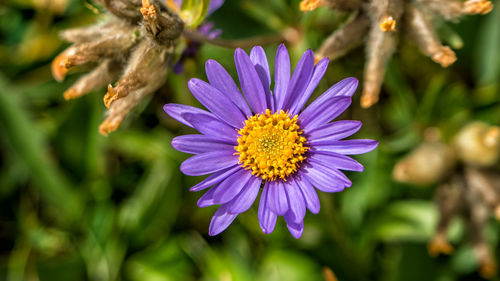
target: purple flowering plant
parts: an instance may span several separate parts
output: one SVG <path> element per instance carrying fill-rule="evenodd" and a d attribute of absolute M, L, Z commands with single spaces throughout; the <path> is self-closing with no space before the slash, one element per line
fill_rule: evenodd
<path fill-rule="evenodd" d="M 283 216 L 290 232 L 295 238 L 299 238 L 303 232 L 306 209 L 313 213 L 319 213 L 320 205 L 316 189 L 323 192 L 339 192 L 353 184 L 340 170 L 363 172 L 363 165 L 347 155 L 367 153 L 377 147 L 377 141 L 366 139 L 343 139 L 357 132 L 362 122 L 347 120 L 331 122 L 348 108 L 359 81 L 354 78 L 347 78 L 334 85 L 306 107 L 306 103 L 327 70 L 329 61 L 326 57 L 316 64 L 312 50 L 306 51 L 297 64 L 292 75 L 289 54 L 284 44 L 277 48 L 274 75 L 274 89 L 271 90 L 271 72 L 263 47 L 257 46 L 252 49 L 249 55 L 240 48 L 235 51 L 235 62 L 241 91 L 226 70 L 216 60 L 207 60 L 206 65 L 207 82 L 194 78 L 187 83 L 194 97 L 209 110 L 178 104 L 165 104 L 164 109 L 167 114 L 182 123 L 197 130 L 200 134 L 177 136 L 172 141 L 172 146 L 177 150 L 195 155 L 184 161 L 180 168 L 184 174 L 192 176 L 210 175 L 191 188 L 191 192 L 209 189 L 198 201 L 198 207 L 221 205 L 212 218 L 209 229 L 209 235 L 217 235 L 226 229 L 239 214 L 249 209 L 262 189 L 258 211 L 259 224 L 264 234 L 273 232 L 278 216 Z"/>

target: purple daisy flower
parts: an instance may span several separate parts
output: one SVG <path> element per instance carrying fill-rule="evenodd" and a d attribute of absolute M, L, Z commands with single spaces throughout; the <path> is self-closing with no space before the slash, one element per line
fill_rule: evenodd
<path fill-rule="evenodd" d="M 278 47 L 276 56 L 274 90 L 270 91 L 271 79 L 270 70 L 264 50 L 259 46 L 253 48 L 249 56 L 241 49 L 235 50 L 235 61 L 242 92 L 225 69 L 213 59 L 206 62 L 206 72 L 209 83 L 193 78 L 187 84 L 192 93 L 209 111 L 185 105 L 167 104 L 163 108 L 171 117 L 201 133 L 175 137 L 171 144 L 177 150 L 195 155 L 183 162 L 180 168 L 185 175 L 197 176 L 210 174 L 207 178 L 192 187 L 190 191 L 198 191 L 210 188 L 198 201 L 198 207 L 221 205 L 211 220 L 209 235 L 217 235 L 227 228 L 239 214 L 249 209 L 262 189 L 258 211 L 258 219 L 263 233 L 272 233 L 278 216 L 283 216 L 290 232 L 297 239 L 303 233 L 303 221 L 307 208 L 313 213 L 318 213 L 320 208 L 319 200 L 315 189 L 325 192 L 338 192 L 352 185 L 351 181 L 339 170 L 362 171 L 364 166 L 347 156 L 369 152 L 377 146 L 377 141 L 365 139 L 341 140 L 359 131 L 362 122 L 349 120 L 330 122 L 348 108 L 359 81 L 354 78 L 347 78 L 334 85 L 303 110 L 304 106 L 326 71 L 329 59 L 324 58 L 315 65 L 313 52 L 309 49 L 303 54 L 291 76 L 289 53 L 283 44 Z"/>

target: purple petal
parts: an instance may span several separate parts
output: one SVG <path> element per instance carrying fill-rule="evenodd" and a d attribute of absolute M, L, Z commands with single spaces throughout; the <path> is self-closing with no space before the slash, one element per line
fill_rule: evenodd
<path fill-rule="evenodd" d="M 188 113 L 195 116 L 202 115 L 213 117 L 214 116 L 210 113 L 204 110 L 194 107 L 186 105 L 178 104 L 170 103 L 172 104 L 165 104 L 163 108 L 166 113 L 171 117 L 182 123 L 187 126 L 191 127 L 192 128 L 194 127 L 191 123 L 184 118 L 183 115 L 184 114 Z"/>
<path fill-rule="evenodd" d="M 197 100 L 213 113 L 216 116 L 228 124 L 236 128 L 241 128 L 244 124 L 246 118 L 235 104 L 217 89 L 213 87 L 209 84 L 199 79 L 194 78 L 189 80 L 188 87 Z"/>
<path fill-rule="evenodd" d="M 287 50 L 284 44 L 280 44 L 277 50 L 275 62 L 275 85 L 274 90 L 275 106 L 274 111 L 278 111 L 279 109 L 283 109 L 283 105 L 285 100 L 287 90 L 290 79 L 290 58 Z"/>
<path fill-rule="evenodd" d="M 304 171 L 302 175 L 316 188 L 321 191 L 326 192 L 338 192 L 344 190 L 346 182 L 336 174 L 330 172 L 334 169 L 328 169 L 319 164 L 312 161 L 308 161 L 308 166 Z"/>
<path fill-rule="evenodd" d="M 208 32 L 208 38 L 211 39 L 215 39 L 221 36 L 222 32 L 222 30 L 220 29 L 214 29 L 216 30 L 212 30 L 209 34 Z"/>
<path fill-rule="evenodd" d="M 171 144 L 173 148 L 179 151 L 192 154 L 198 154 L 213 151 L 222 151 L 222 150 L 235 152 L 234 145 L 220 142 L 220 139 L 207 136 L 203 135 L 184 135 L 173 138 Z"/>
<path fill-rule="evenodd" d="M 209 7 L 208 6 L 207 16 L 208 16 L 218 9 L 223 5 L 224 1 L 225 0 L 210 0 Z"/>
<path fill-rule="evenodd" d="M 307 207 L 311 212 L 315 214 L 319 213 L 320 208 L 320 204 L 318 196 L 314 188 L 305 177 L 301 177 L 295 179 L 297 185 L 301 190 Z"/>
<path fill-rule="evenodd" d="M 262 181 L 261 177 L 255 177 L 253 176 L 241 192 L 237 196 L 234 200 L 228 203 L 228 208 L 229 212 L 234 213 L 240 213 L 244 212 L 249 209 L 254 202 L 259 192 Z"/>
<path fill-rule="evenodd" d="M 267 58 L 264 50 L 261 46 L 253 47 L 250 53 L 250 59 L 253 64 L 258 75 L 262 83 L 266 96 L 266 102 L 269 106 L 271 103 L 271 96 L 270 87 L 271 79 L 269 67 Z"/>
<path fill-rule="evenodd" d="M 293 215 L 289 212 L 284 216 L 287 224 L 287 228 L 294 238 L 299 239 L 301 236 L 303 232 L 303 222 L 297 223 L 296 224 L 293 220 Z"/>
<path fill-rule="evenodd" d="M 213 29 L 214 25 L 214 23 L 212 22 L 207 22 L 197 27 L 198 30 L 201 34 L 206 35 Z"/>
<path fill-rule="evenodd" d="M 333 167 L 337 169 L 353 171 L 361 172 L 365 169 L 360 163 L 350 157 L 341 154 L 330 152 L 314 152 L 308 159 L 313 159 L 318 162 L 325 166 L 329 167 Z"/>
<path fill-rule="evenodd" d="M 348 177 L 337 168 L 319 161 L 316 159 L 311 159 L 313 158 L 309 159 L 309 163 L 311 164 L 317 169 L 323 172 L 328 174 L 333 177 L 337 177 L 336 178 L 344 183 L 344 187 L 349 187 L 353 184 L 352 183 Z"/>
<path fill-rule="evenodd" d="M 357 79 L 353 77 L 348 77 L 350 78 L 346 78 L 335 84 L 327 90 L 317 99 L 318 103 L 320 103 L 329 98 L 335 96 L 345 96 L 352 97 L 356 90 L 359 83 Z"/>
<path fill-rule="evenodd" d="M 304 53 L 294 69 L 287 91 L 284 103 L 283 105 L 283 109 L 290 109 L 294 108 L 296 102 L 302 98 L 304 92 L 307 87 L 312 76 L 314 65 L 314 56 L 313 51 L 309 49 Z"/>
<path fill-rule="evenodd" d="M 187 175 L 194 176 L 206 175 L 207 174 L 219 171 L 226 168 L 231 167 L 238 163 L 238 156 L 233 154 L 235 152 L 221 151 L 215 151 L 196 155 L 189 158 L 182 163 L 180 168 L 183 173 Z"/>
<path fill-rule="evenodd" d="M 324 151 L 337 153 L 347 155 L 353 155 L 366 153 L 371 151 L 378 146 L 378 142 L 374 140 L 366 139 L 355 139 L 353 140 L 342 140 L 329 142 L 329 145 L 318 145 L 314 146 L 314 151 Z"/>
<path fill-rule="evenodd" d="M 362 124 L 360 121 L 346 120 L 341 120 L 324 125 L 313 129 L 309 132 L 307 132 L 308 136 L 308 141 L 310 145 L 320 144 L 328 142 L 342 139 L 346 137 L 350 136 L 355 133 L 361 128 Z"/>
<path fill-rule="evenodd" d="M 316 111 L 310 111 L 311 107 L 306 108 L 299 116 L 299 120 L 301 121 L 301 127 L 306 131 L 312 130 L 314 128 L 327 123 L 334 119 L 344 112 L 348 108 L 351 103 L 351 97 L 332 97 L 319 106 L 314 108 Z"/>
<path fill-rule="evenodd" d="M 293 115 L 298 114 L 314 91 L 324 75 L 326 71 L 328 66 L 329 60 L 328 58 L 323 58 L 314 66 L 314 70 L 311 78 L 304 92 L 301 96 L 297 98 L 295 103 L 290 107 L 290 114 Z"/>
<path fill-rule="evenodd" d="M 267 234 L 272 233 L 275 227 L 276 223 L 277 215 L 270 210 L 269 205 L 268 198 L 269 186 L 269 182 L 266 181 L 261 195 L 258 212 L 258 216 L 259 224 L 263 232 Z"/>
<path fill-rule="evenodd" d="M 210 189 L 201 197 L 200 198 L 197 203 L 198 207 L 202 208 L 214 205 L 216 204 L 215 202 L 214 193 L 217 186 L 214 187 Z"/>
<path fill-rule="evenodd" d="M 237 130 L 231 127 L 225 123 L 221 121 L 214 116 L 204 115 L 195 115 L 188 113 L 184 113 L 186 114 L 182 114 L 182 117 L 193 125 L 193 127 L 201 133 L 206 135 L 220 139 L 221 141 L 236 145 L 238 144 L 237 142 L 238 134 Z"/>
<path fill-rule="evenodd" d="M 210 175 L 205 179 L 194 186 L 190 188 L 190 191 L 199 191 L 207 188 L 215 184 L 217 184 L 237 171 L 237 170 L 242 169 L 238 164 L 234 166 L 214 173 Z"/>
<path fill-rule="evenodd" d="M 354 94 L 356 89 L 358 85 L 358 79 L 350 77 L 352 78 L 347 78 L 335 84 L 319 97 L 315 100 L 305 109 L 303 113 L 307 111 L 313 114 L 317 114 L 318 108 L 322 106 L 325 102 L 333 97 L 338 97 L 345 96 L 350 97 Z"/>
<path fill-rule="evenodd" d="M 205 68 L 208 80 L 213 87 L 217 88 L 221 92 L 237 106 L 243 112 L 245 116 L 251 116 L 252 113 L 241 93 L 234 81 L 227 71 L 216 61 L 211 59 L 206 62 Z"/>
<path fill-rule="evenodd" d="M 294 180 L 290 179 L 285 185 L 285 191 L 286 191 L 289 204 L 289 208 L 288 212 L 291 217 L 293 222 L 297 223 L 301 223 L 303 221 L 306 211 L 306 205 L 302 194 L 300 189 Z"/>
<path fill-rule="evenodd" d="M 250 106 L 256 114 L 265 112 L 267 108 L 266 97 L 262 84 L 253 64 L 247 54 L 242 49 L 238 48 L 235 52 L 235 58 L 234 56 L 237 71 L 241 87 L 247 99 Z"/>
<path fill-rule="evenodd" d="M 250 171 L 244 169 L 240 169 L 234 173 L 227 178 L 223 181 L 217 186 L 213 196 L 217 204 L 222 204 L 226 203 L 236 197 L 247 184 L 253 176 Z"/>
<path fill-rule="evenodd" d="M 213 217 L 212 218 L 209 228 L 209 235 L 212 236 L 216 235 L 220 233 L 226 229 L 234 220 L 237 216 L 239 214 L 233 214 L 228 212 L 227 207 L 226 205 L 222 205 L 215 213 Z"/>
<path fill-rule="evenodd" d="M 289 207 L 287 196 L 285 189 L 285 187 L 283 183 L 279 181 L 272 181 L 269 186 L 268 201 L 269 207 L 272 211 L 278 215 L 283 215 L 288 211 Z"/>

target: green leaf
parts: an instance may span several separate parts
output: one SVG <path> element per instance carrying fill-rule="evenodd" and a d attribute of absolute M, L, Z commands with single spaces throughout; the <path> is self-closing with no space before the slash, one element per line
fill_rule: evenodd
<path fill-rule="evenodd" d="M 383 241 L 426 241 L 430 239 L 434 232 L 434 228 L 437 222 L 438 216 L 437 210 L 433 202 L 413 200 L 394 202 L 387 207 L 386 211 L 379 216 L 379 220 L 373 226 L 374 236 Z"/>
<path fill-rule="evenodd" d="M 64 175 L 48 154 L 46 144 L 42 138 L 42 134 L 33 122 L 19 99 L 20 94 L 12 91 L 0 75 L 0 125 L 4 128 L 4 132 L 10 144 L 28 168 L 30 173 L 45 199 L 58 209 L 60 216 L 71 221 L 77 220 L 82 210 L 83 203 L 75 190 L 71 189 L 72 185 Z"/>
<path fill-rule="evenodd" d="M 500 47 L 500 10 L 497 6 L 490 14 L 486 16 L 486 19 L 482 26 L 478 30 L 479 34 L 476 49 L 476 55 L 477 57 L 475 67 L 477 79 L 479 83 L 485 85 L 493 83 L 498 80 L 500 73 L 500 57 L 499 53 Z"/>

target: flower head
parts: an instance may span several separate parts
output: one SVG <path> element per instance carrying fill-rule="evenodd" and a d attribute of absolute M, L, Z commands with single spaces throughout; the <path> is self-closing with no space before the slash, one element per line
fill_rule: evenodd
<path fill-rule="evenodd" d="M 104 22 L 92 26 L 67 30 L 62 33 L 62 37 L 73 44 L 54 59 L 52 66 L 52 72 L 55 79 L 61 82 L 73 67 L 85 64 L 92 64 L 97 65 L 94 69 L 76 81 L 64 94 L 65 99 L 72 99 L 80 97 L 100 87 L 107 86 L 107 92 L 104 97 L 104 104 L 108 109 L 106 118 L 99 127 L 99 131 L 105 135 L 117 129 L 128 114 L 132 110 L 149 95 L 159 89 L 164 84 L 170 65 L 176 73 L 182 70 L 184 59 L 195 56 L 202 43 L 191 41 L 184 50 L 179 50 L 179 44 L 184 37 L 182 32 L 187 28 L 197 28 L 203 33 L 211 37 L 217 37 L 220 31 L 212 30 L 213 24 L 199 25 L 205 17 L 213 12 L 223 4 L 223 0 L 204 1 L 195 5 L 193 1 L 169 0 L 165 3 L 157 0 L 144 0 L 140 1 L 130 0 L 99 0 L 110 16 L 106 17 Z M 177 63 L 172 63 L 179 52 L 183 51 Z M 182 16 L 189 15 L 189 21 Z"/>
<path fill-rule="evenodd" d="M 182 163 L 181 170 L 184 174 L 195 176 L 212 174 L 191 188 L 191 192 L 210 188 L 198 201 L 199 206 L 221 205 L 212 219 L 209 230 L 209 235 L 216 235 L 226 229 L 239 214 L 249 209 L 262 187 L 258 216 L 262 231 L 269 234 L 273 231 L 278 216 L 283 216 L 292 235 L 298 239 L 302 234 L 304 217 L 307 209 L 318 214 L 320 207 L 316 189 L 325 192 L 338 192 L 351 185 L 351 181 L 339 170 L 362 171 L 363 165 L 346 155 L 366 153 L 377 147 L 377 142 L 372 140 L 342 140 L 358 131 L 361 126 L 359 121 L 331 121 L 340 115 L 350 104 L 358 83 L 355 78 L 348 78 L 334 85 L 304 109 L 302 109 L 328 68 L 328 58 L 323 59 L 315 65 L 313 52 L 309 50 L 305 52 L 291 75 L 289 54 L 285 46 L 281 44 L 276 53 L 274 91 L 270 90 L 271 76 L 266 54 L 261 46 L 253 47 L 249 57 L 241 48 L 235 51 L 235 61 L 242 93 L 224 68 L 214 60 L 207 60 L 206 71 L 209 83 L 194 78 L 189 81 L 188 86 L 191 92 L 209 111 L 178 104 L 167 104 L 164 108 L 167 114 L 184 124 L 198 130 L 201 134 L 179 136 L 172 140 L 172 146 L 177 150 L 195 155 Z"/>
<path fill-rule="evenodd" d="M 299 5 L 302 11 L 307 12 L 323 6 L 335 10 L 354 14 L 348 22 L 330 35 L 316 52 L 317 60 L 327 56 L 333 60 L 344 55 L 351 49 L 361 44 L 365 41 L 367 61 L 365 67 L 363 93 L 361 99 L 361 106 L 367 108 L 378 102 L 380 92 L 386 69 L 386 64 L 396 50 L 397 44 L 397 33 L 404 29 L 404 34 L 420 48 L 421 52 L 443 67 L 448 67 L 456 61 L 457 57 L 451 48 L 442 44 L 433 23 L 444 20 L 451 20 L 455 21 L 464 15 L 479 14 L 488 14 L 493 8 L 492 2 L 487 0 L 417 0 L 413 1 L 407 0 L 302 0 Z"/>

